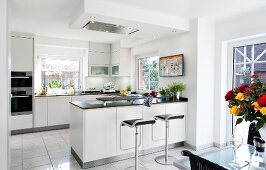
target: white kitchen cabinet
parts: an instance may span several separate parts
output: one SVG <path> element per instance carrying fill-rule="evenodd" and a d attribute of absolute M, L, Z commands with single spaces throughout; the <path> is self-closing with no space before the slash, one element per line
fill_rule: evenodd
<path fill-rule="evenodd" d="M 69 102 L 71 101 L 71 97 L 67 96 L 58 97 L 60 96 L 56 97 L 49 97 L 48 100 L 48 126 L 60 125 L 69 124 L 70 115 L 69 106 Z"/>
<path fill-rule="evenodd" d="M 134 152 L 135 142 L 135 128 L 131 128 L 127 126 L 122 126 L 121 128 L 121 122 L 125 120 L 136 119 L 141 119 L 142 117 L 142 106 L 130 106 L 126 107 L 117 107 L 117 153 L 118 155 L 128 153 Z M 140 146 L 140 151 L 142 148 L 142 142 L 140 141 L 140 137 L 142 134 L 142 132 L 141 132 L 138 137 L 139 137 L 138 146 Z M 139 128 L 139 132 L 140 130 L 142 128 Z"/>
<path fill-rule="evenodd" d="M 33 123 L 32 114 L 28 114 L 30 115 L 21 115 L 11 116 L 11 130 L 15 130 L 28 129 L 33 127 Z"/>
<path fill-rule="evenodd" d="M 169 120 L 169 144 L 184 141 L 186 140 L 186 124 L 187 106 L 187 102 L 182 103 L 182 102 L 178 103 L 167 103 L 166 106 L 166 114 L 178 114 L 186 116 L 182 119 Z"/>
<path fill-rule="evenodd" d="M 112 76 L 130 76 L 131 64 L 131 50 L 128 48 L 120 48 L 119 51 L 112 52 L 111 57 L 112 57 L 111 61 L 111 65 L 112 65 L 111 69 L 115 69 L 119 71 L 118 75 L 116 74 L 112 74 Z M 116 72 L 112 70 L 112 73 L 116 73 Z M 116 68 L 119 67 L 118 69 Z"/>
<path fill-rule="evenodd" d="M 165 124 L 163 121 L 157 120 L 155 124 L 151 125 L 147 125 L 143 126 L 143 150 L 164 145 L 165 141 Z M 148 119 L 146 120 L 154 119 L 154 116 L 159 115 L 164 115 L 165 113 L 165 104 L 155 104 L 151 106 L 153 107 L 143 107 L 143 119 Z"/>
<path fill-rule="evenodd" d="M 103 66 L 96 65 L 93 65 L 89 66 L 89 74 L 90 76 L 99 77 L 109 77 L 109 65 L 101 65 Z"/>
<path fill-rule="evenodd" d="M 84 155 L 84 160 L 88 162 L 91 161 L 101 159 L 108 157 L 111 157 L 116 155 L 116 108 L 102 108 L 104 109 L 98 108 L 100 109 L 95 109 L 87 110 L 84 114 L 84 118 L 83 122 L 88 122 L 84 124 L 84 132 L 83 132 L 85 136 L 84 141 L 84 152 L 90 154 Z"/>
<path fill-rule="evenodd" d="M 32 37 L 26 37 L 12 36 L 11 39 L 11 70 L 14 71 L 33 71 L 34 52 L 34 41 Z"/>
<path fill-rule="evenodd" d="M 110 53 L 111 48 L 110 44 L 102 43 L 89 42 L 89 51 L 92 52 L 97 52 Z"/>
<path fill-rule="evenodd" d="M 48 101 L 47 97 L 35 97 L 34 102 L 34 128 L 40 127 L 44 127 L 48 126 Z"/>
<path fill-rule="evenodd" d="M 110 65 L 110 61 L 111 57 L 110 58 L 110 53 L 98 52 L 89 52 L 89 65 L 108 65 L 108 66 Z"/>

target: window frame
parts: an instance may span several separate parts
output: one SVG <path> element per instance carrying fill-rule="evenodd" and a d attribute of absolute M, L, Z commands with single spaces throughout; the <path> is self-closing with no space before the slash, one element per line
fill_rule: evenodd
<path fill-rule="evenodd" d="M 72 60 L 79 61 L 79 78 L 80 80 L 79 85 L 79 89 L 82 89 L 83 79 L 82 80 L 83 74 L 83 58 L 81 57 L 70 57 L 66 56 L 54 55 L 42 55 L 38 57 L 39 61 L 40 71 L 39 76 L 40 74 L 40 88 L 42 84 L 41 67 L 41 63 L 43 59 L 59 60 Z"/>
<path fill-rule="evenodd" d="M 135 63 L 136 67 L 136 92 L 147 92 L 151 90 L 144 90 L 139 88 L 139 82 L 140 84 L 139 79 L 139 69 L 140 71 L 139 65 L 139 61 L 140 59 L 144 59 L 152 57 L 157 57 L 157 55 L 160 59 L 160 55 L 159 57 L 158 53 L 149 53 L 151 54 L 146 55 L 148 54 L 139 56 L 136 57 L 136 62 L 135 60 L 136 64 Z M 159 73 L 159 69 L 158 72 L 158 78 L 160 77 Z M 160 82 L 160 79 L 157 81 Z"/>
<path fill-rule="evenodd" d="M 227 76 L 225 80 L 227 81 L 227 85 L 226 89 L 232 89 L 234 86 L 234 48 L 251 45 L 262 44 L 266 43 L 266 36 L 259 35 L 257 36 L 248 37 L 241 39 L 235 39 L 237 40 L 227 41 L 223 42 L 223 48 L 227 49 L 225 55 L 227 55 L 227 63 L 226 61 L 227 67 Z M 229 113 L 229 109 L 226 104 L 224 107 L 226 111 L 226 122 L 225 122 L 227 126 L 226 127 L 226 138 L 228 138 L 233 134 L 235 133 L 235 122 L 234 117 L 230 114 Z M 222 98 L 224 97 L 222 96 L 221 96 Z"/>

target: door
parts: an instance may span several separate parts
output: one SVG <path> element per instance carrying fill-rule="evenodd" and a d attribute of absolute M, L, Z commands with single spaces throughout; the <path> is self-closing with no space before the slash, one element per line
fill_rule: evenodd
<path fill-rule="evenodd" d="M 33 71 L 33 58 L 34 54 L 33 45 L 33 38 L 17 37 L 11 37 L 11 70 L 14 71 Z"/>
<path fill-rule="evenodd" d="M 143 126 L 143 149 L 147 149 L 160 146 L 163 146 L 165 142 L 165 122 L 158 120 L 157 120 L 155 124 L 151 125 L 147 125 Z M 152 107 L 143 107 L 143 119 L 154 119 L 154 116 L 159 115 L 164 115 L 165 113 L 165 104 L 153 104 Z"/>
<path fill-rule="evenodd" d="M 166 104 L 166 114 L 177 114 L 186 116 L 182 119 L 169 120 L 169 144 L 174 143 L 181 142 L 186 140 L 186 121 L 187 103 L 183 103 L 179 102 L 181 103 L 170 103 Z"/>
<path fill-rule="evenodd" d="M 71 101 L 71 97 L 49 97 L 48 100 L 48 126 L 60 125 L 69 124 L 70 114 L 69 107 L 70 103 L 69 102 Z"/>
<path fill-rule="evenodd" d="M 129 106 L 127 107 L 117 107 L 117 153 L 118 155 L 127 153 L 134 152 L 135 142 L 135 128 L 131 128 L 126 126 L 121 126 L 121 122 L 125 120 L 135 119 L 139 119 L 142 118 L 142 106 Z M 140 138 L 141 132 L 139 135 L 138 146 L 142 147 L 141 146 L 141 142 Z"/>

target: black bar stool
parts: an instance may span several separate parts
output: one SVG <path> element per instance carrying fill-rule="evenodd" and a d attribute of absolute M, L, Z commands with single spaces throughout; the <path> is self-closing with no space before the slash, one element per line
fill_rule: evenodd
<path fill-rule="evenodd" d="M 126 169 L 133 169 L 137 170 L 142 169 L 146 169 L 143 167 L 139 167 L 138 162 L 138 133 L 139 135 L 138 130 L 139 126 L 147 125 L 149 124 L 153 124 L 157 121 L 153 120 L 149 120 L 137 119 L 134 119 L 130 120 L 124 120 L 121 124 L 121 126 L 127 126 L 131 128 L 135 127 L 135 165 L 134 167 L 130 167 Z"/>
<path fill-rule="evenodd" d="M 168 155 L 168 139 L 169 133 L 168 135 L 169 131 L 169 120 L 179 119 L 183 119 L 184 117 L 184 115 L 176 115 L 170 114 L 167 114 L 163 115 L 158 115 L 154 117 L 156 121 L 157 120 L 160 120 L 165 122 L 165 155 L 162 155 L 155 158 L 155 161 L 160 164 L 165 165 L 172 165 L 173 163 L 176 159 L 175 157 L 171 156 Z"/>

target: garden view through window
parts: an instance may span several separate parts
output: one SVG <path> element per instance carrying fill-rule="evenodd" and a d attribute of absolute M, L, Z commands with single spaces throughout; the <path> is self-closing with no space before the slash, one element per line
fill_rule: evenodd
<path fill-rule="evenodd" d="M 256 44 L 237 47 L 235 47 L 233 52 L 234 56 L 233 65 L 234 63 L 233 78 L 233 87 L 235 87 L 239 86 L 244 83 L 248 83 L 252 81 L 251 80 L 248 76 L 255 74 L 258 75 L 262 82 L 266 82 L 266 43 L 262 43 L 260 44 Z M 242 123 L 236 126 L 235 129 L 235 134 L 243 137 L 243 143 L 247 143 L 248 130 L 250 122 L 242 122 Z"/>
<path fill-rule="evenodd" d="M 159 84 L 159 56 L 153 56 L 155 57 L 150 57 L 142 58 L 138 59 L 138 89 L 141 90 L 158 90 Z"/>
<path fill-rule="evenodd" d="M 56 88 L 54 85 L 54 88 L 67 89 L 71 87 L 78 89 L 80 85 L 80 62 L 79 60 L 65 59 L 56 59 L 42 58 L 41 61 L 41 70 L 42 86 L 44 86 L 50 88 L 52 82 L 56 82 L 55 85 L 59 84 Z"/>

